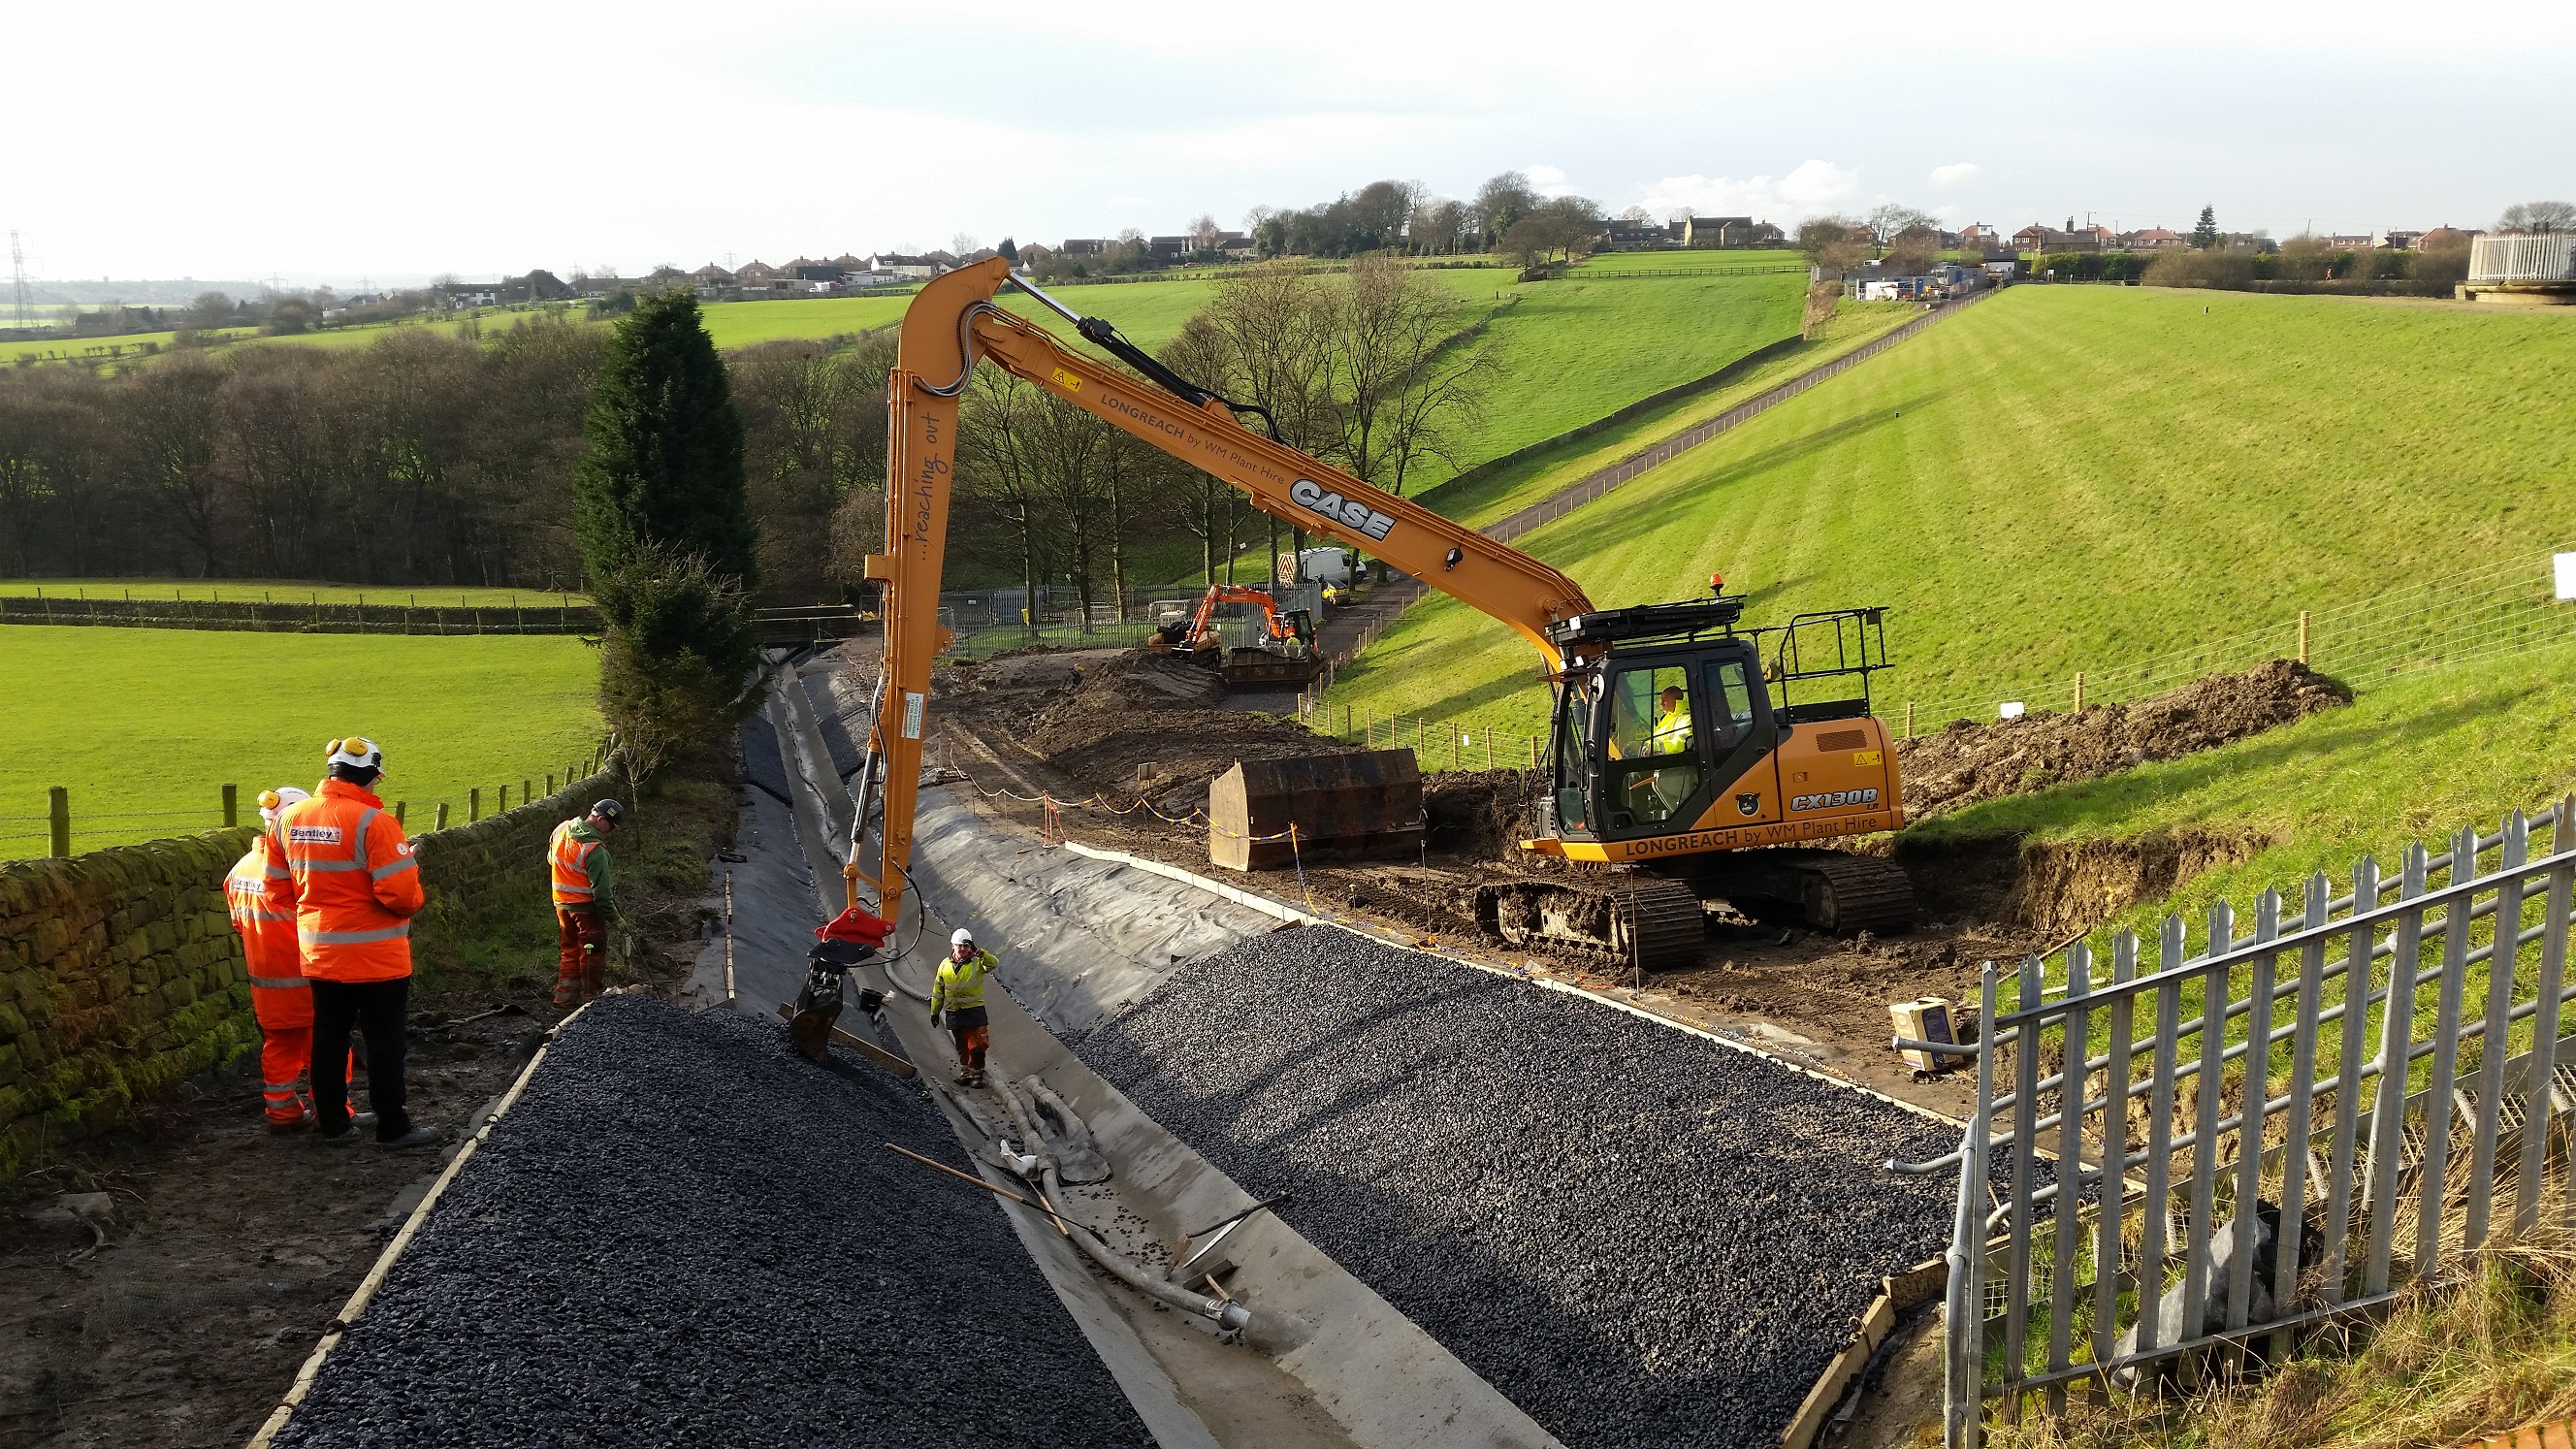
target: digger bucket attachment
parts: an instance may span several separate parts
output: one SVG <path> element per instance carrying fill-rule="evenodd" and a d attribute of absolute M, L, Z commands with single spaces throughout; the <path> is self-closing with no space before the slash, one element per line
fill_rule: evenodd
<path fill-rule="evenodd" d="M 1309 685 L 1321 672 L 1323 663 L 1320 656 L 1312 655 L 1302 658 L 1292 658 L 1280 652 L 1255 647 L 1238 647 L 1227 650 L 1219 674 L 1228 689 L 1254 689 Z"/>
<path fill-rule="evenodd" d="M 1295 863 L 1408 855 L 1418 851 L 1424 827 L 1422 782 L 1416 760 L 1409 748 L 1243 761 L 1211 783 L 1208 808 L 1210 862 L 1246 872 L 1286 868 Z"/>

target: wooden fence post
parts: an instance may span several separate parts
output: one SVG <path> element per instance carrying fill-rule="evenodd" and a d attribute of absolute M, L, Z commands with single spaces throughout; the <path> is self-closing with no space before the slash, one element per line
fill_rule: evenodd
<path fill-rule="evenodd" d="M 435 806 L 433 829 L 442 830 L 448 826 L 449 807 L 448 802 L 442 801 Z"/>
<path fill-rule="evenodd" d="M 2297 660 L 2304 665 L 2309 661 L 2310 633 L 2310 611 L 2302 609 L 2298 615 L 2297 628 Z"/>
<path fill-rule="evenodd" d="M 1904 727 L 1904 738 L 1910 741 L 1914 736 L 1915 706 L 1910 700 L 1905 706 Z"/>
<path fill-rule="evenodd" d="M 238 792 L 236 784 L 228 783 L 221 786 L 221 809 L 223 825 L 228 829 L 238 826 Z"/>
<path fill-rule="evenodd" d="M 49 787 L 49 816 L 50 854 L 57 858 L 67 858 L 70 854 L 70 818 L 67 787 Z"/>
<path fill-rule="evenodd" d="M 468 820 L 470 824 L 480 819 L 480 787 L 470 787 L 469 792 L 469 801 Z"/>
<path fill-rule="evenodd" d="M 555 777 L 551 772 L 546 778 L 548 798 L 557 793 L 555 782 Z"/>
<path fill-rule="evenodd" d="M 521 800 L 522 806 L 529 804 L 536 798 L 531 790 L 532 781 L 525 779 L 521 782 L 522 787 Z"/>
<path fill-rule="evenodd" d="M 2085 678 L 2083 671 L 2077 671 L 2074 678 L 2074 701 L 2073 706 L 2074 712 L 2080 714 L 2084 707 L 2084 700 Z"/>
<path fill-rule="evenodd" d="M 406 824 L 407 800 L 396 800 L 393 812 L 399 825 Z"/>

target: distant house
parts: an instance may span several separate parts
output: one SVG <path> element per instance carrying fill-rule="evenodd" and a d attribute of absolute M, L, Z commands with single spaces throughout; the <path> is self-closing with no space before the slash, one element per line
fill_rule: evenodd
<path fill-rule="evenodd" d="M 904 279 L 927 280 L 948 269 L 928 255 L 890 254 L 876 254 L 867 259 L 867 272 L 874 279 Z"/>
<path fill-rule="evenodd" d="M 446 305 L 450 310 L 499 305 L 503 288 L 499 283 L 470 283 L 465 284 L 450 284 L 442 289 Z"/>
<path fill-rule="evenodd" d="M 572 283 L 575 296 L 581 299 L 594 299 L 610 296 L 628 285 L 624 280 L 613 274 L 596 277 L 576 274 Z"/>
<path fill-rule="evenodd" d="M 1744 240 L 1732 244 L 1753 248 L 1775 248 L 1786 244 L 1787 235 L 1781 227 L 1766 221 L 1752 223 L 1746 230 Z"/>
<path fill-rule="evenodd" d="M 2485 234 L 2482 229 L 2463 229 L 2452 227 L 2447 224 L 2422 233 L 2415 244 L 2419 250 L 2454 248 L 2467 246 L 2475 237 Z"/>
<path fill-rule="evenodd" d="M 1148 256 L 1156 261 L 1167 262 L 1176 262 L 1193 250 L 1191 240 L 1188 236 L 1156 236 L 1148 239 L 1146 250 Z"/>
<path fill-rule="evenodd" d="M 1098 257 L 1104 254 L 1108 243 L 1107 239 L 1089 238 L 1068 238 L 1057 250 L 1067 257 L 1078 258 Z"/>
<path fill-rule="evenodd" d="M 1018 248 L 1018 265 L 1023 270 L 1033 270 L 1041 264 L 1049 257 L 1056 254 L 1056 249 L 1034 242 Z"/>
<path fill-rule="evenodd" d="M 1613 249 L 1647 249 L 1658 248 L 1669 244 L 1667 224 L 1646 220 L 1614 218 L 1608 222 L 1605 237 L 1606 244 Z"/>
<path fill-rule="evenodd" d="M 1220 232 L 1218 250 L 1225 259 L 1232 261 L 1249 259 L 1254 255 L 1255 245 L 1249 234 L 1233 231 Z"/>
<path fill-rule="evenodd" d="M 2188 238 L 2165 228 L 2147 228 L 2118 236 L 2118 244 L 2125 249 L 2136 251 L 2152 251 L 2187 246 Z"/>
<path fill-rule="evenodd" d="M 2391 249 L 2409 249 L 2417 247 L 2426 233 L 2421 231 L 2409 230 L 2390 230 L 2382 234 L 2382 246 Z"/>
<path fill-rule="evenodd" d="M 2374 245 L 2374 238 L 2369 234 L 2352 235 L 2348 234 L 2331 234 L 2320 238 L 2330 250 L 2371 250 Z"/>
<path fill-rule="evenodd" d="M 1732 217 L 1704 217 L 1692 216 L 1682 223 L 1681 244 L 1687 248 L 1700 249 L 1751 245 L 1750 238 L 1754 224 L 1750 216 Z"/>
<path fill-rule="evenodd" d="M 2015 233 L 2012 239 L 2015 249 L 2045 253 L 2062 252 L 2100 251 L 2117 238 L 2106 228 L 2094 228 L 2067 230 L 2054 229 L 2034 224 Z"/>
<path fill-rule="evenodd" d="M 688 279 L 693 286 L 701 290 L 727 288 L 734 283 L 734 273 L 712 262 L 688 274 Z"/>

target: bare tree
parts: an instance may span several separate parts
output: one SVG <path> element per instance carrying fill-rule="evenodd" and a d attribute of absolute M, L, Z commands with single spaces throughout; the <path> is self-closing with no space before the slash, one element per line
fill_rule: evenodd
<path fill-rule="evenodd" d="M 2509 234 L 2534 234 L 2576 231 L 2576 206 L 2564 201 L 2534 201 L 2513 204 L 2506 208 L 2496 225 L 2496 230 Z"/>
<path fill-rule="evenodd" d="M 1339 299 L 1331 288 L 1288 263 L 1268 263 L 1221 286 L 1206 312 L 1226 343 L 1232 394 L 1264 408 L 1279 440 L 1309 454 L 1331 455 L 1342 439 L 1339 351 L 1335 345 Z M 1269 550 L 1265 577 L 1275 577 L 1278 531 L 1275 518 L 1269 525 Z M 1302 543 L 1303 529 L 1292 527 L 1292 543 Z"/>
<path fill-rule="evenodd" d="M 1231 486 L 1158 450 L 1152 450 L 1147 470 L 1153 479 L 1154 496 L 1163 501 L 1163 510 L 1201 542 L 1202 570 L 1212 583 L 1222 562 L 1230 573 L 1242 508 L 1241 495 Z M 1223 385 L 1231 376 L 1228 341 L 1205 311 L 1187 320 L 1178 335 L 1160 351 L 1158 358 L 1182 377 L 1212 385 Z"/>
<path fill-rule="evenodd" d="M 1896 203 L 1885 203 L 1873 209 L 1865 223 L 1871 238 L 1881 247 L 1892 246 L 1898 237 L 1915 228 L 1937 229 L 1937 219 L 1928 213 Z"/>
<path fill-rule="evenodd" d="M 1500 367 L 1493 343 L 1483 336 L 1465 336 L 1467 318 L 1457 297 L 1421 270 L 1378 257 L 1355 262 L 1342 284 L 1346 299 L 1336 311 L 1344 388 L 1340 455 L 1357 475 L 1400 496 L 1415 465 L 1433 457 L 1447 457 L 1453 430 L 1476 419 L 1484 391 Z"/>
<path fill-rule="evenodd" d="M 1196 252 L 1211 252 L 1218 248 L 1222 239 L 1222 230 L 1211 213 L 1202 213 L 1190 223 L 1187 232 L 1192 250 Z"/>
<path fill-rule="evenodd" d="M 982 517 L 1000 526 L 1009 538 L 1030 624 L 1042 623 L 1040 585 L 1047 572 L 1042 566 L 1042 541 L 1049 522 L 1049 495 L 1034 462 L 1032 440 L 1042 403 L 1038 389 L 999 368 L 978 368 L 963 400 L 955 456 L 954 484 Z"/>
<path fill-rule="evenodd" d="M 1837 275 L 1848 269 L 1858 260 L 1868 233 L 1866 224 L 1839 216 L 1823 216 L 1803 221 L 1796 232 L 1797 247 L 1810 258 L 1811 263 L 1829 275 Z"/>
<path fill-rule="evenodd" d="M 210 578 L 220 571 L 218 516 L 222 487 L 217 465 L 221 431 L 218 397 L 226 371 L 212 360 L 181 354 L 140 372 L 124 412 L 124 435 L 137 476 L 167 511 L 179 538 L 194 550 L 198 574 Z M 173 558 L 178 571 L 185 571 L 185 559 Z"/>
<path fill-rule="evenodd" d="M 1508 171 L 1491 177 L 1480 187 L 1472 204 L 1475 219 L 1489 246 L 1498 243 L 1513 224 L 1536 209 L 1540 198 L 1524 173 Z"/>

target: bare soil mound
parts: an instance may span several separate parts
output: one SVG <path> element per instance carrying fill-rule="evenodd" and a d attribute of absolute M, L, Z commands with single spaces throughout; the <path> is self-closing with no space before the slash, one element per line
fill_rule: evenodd
<path fill-rule="evenodd" d="M 950 672 L 945 703 L 998 727 L 1081 788 L 1124 796 L 1140 794 L 1176 816 L 1204 806 L 1208 782 L 1240 760 L 1341 753 L 1356 747 L 1312 732 L 1290 719 L 1225 709 L 1223 685 L 1212 672 L 1172 657 L 1132 650 L 1084 657 L 1078 665 L 1055 659 L 1013 661 L 1017 669 L 988 666 Z"/>
<path fill-rule="evenodd" d="M 1958 720 L 1939 733 L 1899 743 L 1907 814 L 1917 822 L 1975 803 L 2105 776 L 2154 760 L 2170 759 L 2218 747 L 2350 702 L 2348 687 L 2293 660 L 2275 660 L 2241 673 L 2208 676 L 2174 691 L 2138 703 L 2089 706 L 2079 713 L 2042 712 L 1982 725 Z"/>

